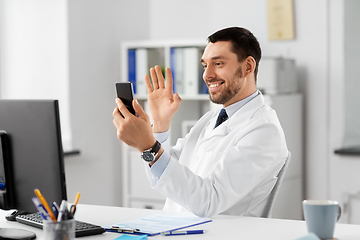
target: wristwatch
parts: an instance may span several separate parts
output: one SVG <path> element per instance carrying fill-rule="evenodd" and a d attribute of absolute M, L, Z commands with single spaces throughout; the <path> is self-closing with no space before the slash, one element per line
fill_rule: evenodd
<path fill-rule="evenodd" d="M 141 157 L 144 161 L 149 162 L 150 162 L 154 161 L 161 147 L 161 145 L 157 140 L 156 143 L 152 146 L 153 147 L 149 149 L 144 151 L 143 153 L 142 151 Z"/>

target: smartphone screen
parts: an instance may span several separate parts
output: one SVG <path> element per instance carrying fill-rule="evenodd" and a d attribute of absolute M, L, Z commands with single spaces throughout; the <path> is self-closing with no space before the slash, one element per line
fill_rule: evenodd
<path fill-rule="evenodd" d="M 133 90 L 132 83 L 130 82 L 123 82 L 119 83 L 116 83 L 116 87 L 117 97 L 121 99 L 121 100 L 129 111 L 131 113 L 134 115 L 136 115 L 135 111 L 132 106 L 133 96 Z"/>

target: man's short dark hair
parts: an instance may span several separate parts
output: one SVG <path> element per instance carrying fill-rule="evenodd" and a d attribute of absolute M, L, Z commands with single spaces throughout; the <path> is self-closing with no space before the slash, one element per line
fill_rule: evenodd
<path fill-rule="evenodd" d="M 258 67 L 261 57 L 261 50 L 260 45 L 255 36 L 248 30 L 244 28 L 238 27 L 229 27 L 231 28 L 226 28 L 218 31 L 214 33 L 208 37 L 208 42 L 214 43 L 220 41 L 230 41 L 232 44 L 232 50 L 238 57 L 238 61 L 241 62 L 249 56 L 253 57 L 256 62 L 256 67 L 254 71 L 255 81 L 257 77 Z"/>

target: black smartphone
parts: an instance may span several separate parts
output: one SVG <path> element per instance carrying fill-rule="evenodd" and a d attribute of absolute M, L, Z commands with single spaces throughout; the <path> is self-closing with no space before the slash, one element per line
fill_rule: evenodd
<path fill-rule="evenodd" d="M 121 99 L 121 100 L 129 111 L 131 113 L 136 116 L 135 110 L 134 110 L 132 105 L 133 97 L 133 90 L 132 83 L 130 82 L 123 82 L 119 83 L 116 83 L 116 87 L 117 97 Z"/>

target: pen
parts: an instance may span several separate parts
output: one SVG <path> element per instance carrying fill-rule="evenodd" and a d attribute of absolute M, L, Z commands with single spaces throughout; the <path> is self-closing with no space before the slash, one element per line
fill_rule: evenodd
<path fill-rule="evenodd" d="M 106 228 L 106 230 L 111 231 L 119 232 L 120 233 L 135 233 L 140 232 L 140 229 L 128 227 L 129 226 L 111 226 L 111 228 Z"/>
<path fill-rule="evenodd" d="M 50 217 L 49 216 L 46 210 L 40 202 L 38 198 L 37 197 L 33 197 L 32 200 L 38 211 L 44 220 L 46 220 Z"/>
<path fill-rule="evenodd" d="M 67 206 L 67 202 L 66 200 L 62 200 L 59 210 L 59 215 L 58 213 L 57 221 L 59 222 L 63 220 L 64 220 L 65 214 L 66 216 Z"/>
<path fill-rule="evenodd" d="M 39 189 L 35 189 L 34 191 L 37 197 L 46 210 L 50 217 L 53 221 L 56 221 L 56 219 L 51 209 L 45 199 L 41 193 Z"/>
<path fill-rule="evenodd" d="M 167 236 L 180 235 L 197 234 L 202 234 L 206 232 L 206 230 L 190 230 L 186 231 L 171 231 L 163 232 L 162 235 Z"/>
<path fill-rule="evenodd" d="M 59 213 L 59 208 L 58 204 L 54 201 L 52 204 L 52 207 L 51 207 L 55 216 L 55 218 L 57 218 Z"/>

